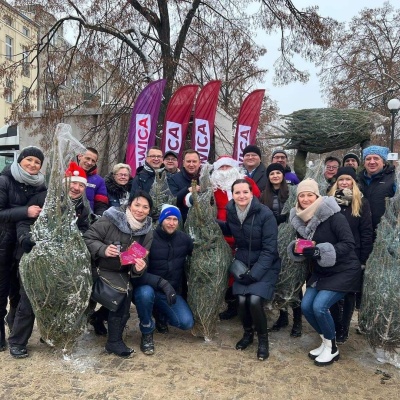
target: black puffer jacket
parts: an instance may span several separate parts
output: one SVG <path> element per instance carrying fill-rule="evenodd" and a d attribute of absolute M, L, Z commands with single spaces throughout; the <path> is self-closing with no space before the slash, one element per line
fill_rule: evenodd
<path fill-rule="evenodd" d="M 340 213 L 340 208 L 336 201 L 333 197 L 323 197 L 323 201 L 320 205 L 311 219 L 307 224 L 296 215 L 296 208 L 292 208 L 289 218 L 290 222 L 297 232 L 298 236 L 304 239 L 313 240 L 320 251 L 321 259 L 311 262 L 312 272 L 311 276 L 307 283 L 307 287 L 315 285 L 318 290 L 328 290 L 342 292 L 356 292 L 360 290 L 362 269 L 360 262 L 355 252 L 355 241 L 348 222 L 345 216 Z M 288 256 L 295 261 L 304 261 L 304 256 L 293 254 L 294 242 L 291 242 L 288 247 Z"/>
<path fill-rule="evenodd" d="M 358 174 L 358 179 L 360 188 L 365 197 L 369 202 L 372 215 L 372 224 L 374 232 L 374 235 L 376 235 L 375 231 L 385 211 L 386 206 L 385 199 L 393 197 L 395 193 L 394 187 L 395 183 L 395 167 L 391 165 L 386 165 L 382 171 L 374 175 L 370 179 L 367 175 L 365 169 Z"/>
<path fill-rule="evenodd" d="M 240 222 L 236 210 L 234 201 L 232 199 L 227 206 L 227 222 L 218 221 L 219 224 L 223 231 L 224 235 L 230 235 L 234 237 L 237 249 L 234 257 L 247 265 L 249 260 L 251 270 L 250 273 L 255 282 L 249 285 L 243 285 L 239 281 L 235 281 L 233 285 L 233 294 L 238 295 L 244 295 L 251 294 L 263 297 L 268 300 L 272 299 L 281 266 L 281 261 L 278 254 L 277 245 L 277 236 L 278 232 L 276 220 L 271 210 L 267 207 L 261 204 L 257 198 L 253 197 L 250 209 L 242 225 Z M 250 235 L 251 237 L 251 249 L 249 254 L 249 249 Z M 253 215 L 254 220 L 252 225 Z"/>
<path fill-rule="evenodd" d="M 110 206 L 119 207 L 127 204 L 128 199 L 131 191 L 133 178 L 130 178 L 126 185 L 122 185 L 118 184 L 115 180 L 112 171 L 104 178 L 105 182 Z"/>
<path fill-rule="evenodd" d="M 149 265 L 145 273 L 138 279 L 134 281 L 135 286 L 145 285 L 149 285 L 156 289 L 160 278 L 167 280 L 174 288 L 177 293 L 181 293 L 182 281 L 184 274 L 185 259 L 192 254 L 193 248 L 193 240 L 185 233 L 181 231 L 176 231 L 171 235 L 163 230 L 159 225 L 153 235 L 153 240 L 149 256 Z"/>
<path fill-rule="evenodd" d="M 29 200 L 35 195 L 46 190 L 45 184 L 36 187 L 17 182 L 11 174 L 10 167 L 6 167 L 2 172 L 0 176 L 0 222 L 1 226 L 0 233 L 0 264 L 6 265 L 12 262 L 17 241 L 16 230 L 16 223 L 28 218 L 27 213 Z"/>
<path fill-rule="evenodd" d="M 147 193 L 149 193 L 152 186 L 154 182 L 156 173 L 161 173 L 163 170 L 157 170 L 157 172 L 146 163 L 145 162 L 145 166 L 140 169 L 138 168 L 136 176 L 133 179 L 131 185 L 131 194 L 135 193 L 139 190 L 143 190 Z"/>
<path fill-rule="evenodd" d="M 100 271 L 100 275 L 105 277 L 119 287 L 125 288 L 129 280 L 129 272 L 132 266 L 122 266 L 119 257 L 106 257 L 105 252 L 107 247 L 116 242 L 120 242 L 121 246 L 121 251 L 126 251 L 134 241 L 138 242 L 149 251 L 153 239 L 153 235 L 151 218 L 147 217 L 145 225 L 140 231 L 133 231 L 128 224 L 125 212 L 125 206 L 119 209 L 113 207 L 105 211 L 101 218 L 91 225 L 89 229 L 84 233 L 83 237 L 90 253 Z M 143 273 L 137 273 L 132 269 L 132 273 L 137 276 Z"/>

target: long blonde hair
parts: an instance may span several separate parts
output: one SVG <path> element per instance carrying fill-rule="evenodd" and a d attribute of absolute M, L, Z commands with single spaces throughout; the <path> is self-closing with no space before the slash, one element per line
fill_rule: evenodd
<path fill-rule="evenodd" d="M 362 198 L 363 196 L 360 190 L 356 181 L 349 175 L 342 174 L 333 185 L 328 194 L 330 196 L 335 196 L 335 194 L 338 189 L 338 184 L 339 180 L 343 177 L 350 178 L 352 181 L 353 185 L 352 192 L 352 196 L 351 207 L 352 211 L 351 215 L 355 217 L 360 217 L 360 213 L 362 206 Z"/>

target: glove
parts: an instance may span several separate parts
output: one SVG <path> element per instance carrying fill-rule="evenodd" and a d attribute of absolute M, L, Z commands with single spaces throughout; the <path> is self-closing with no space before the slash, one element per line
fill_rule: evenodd
<path fill-rule="evenodd" d="M 256 281 L 250 274 L 250 270 L 248 270 L 245 274 L 241 274 L 239 277 L 239 283 L 243 284 L 244 285 L 249 285 L 255 282 Z"/>
<path fill-rule="evenodd" d="M 303 249 L 303 256 L 307 258 L 318 260 L 321 259 L 320 251 L 318 247 L 307 247 Z"/>
<path fill-rule="evenodd" d="M 170 283 L 166 280 L 162 278 L 160 278 L 160 279 L 157 286 L 159 289 L 163 291 L 166 296 L 168 305 L 172 305 L 176 303 L 176 292 Z"/>
<path fill-rule="evenodd" d="M 277 216 L 276 217 L 277 224 L 279 225 L 279 224 L 287 222 L 288 217 L 288 213 L 284 214 L 281 214 Z"/>
<path fill-rule="evenodd" d="M 22 248 L 25 253 L 29 253 L 36 244 L 34 241 L 32 241 L 30 237 L 29 237 L 22 239 L 21 246 Z"/>

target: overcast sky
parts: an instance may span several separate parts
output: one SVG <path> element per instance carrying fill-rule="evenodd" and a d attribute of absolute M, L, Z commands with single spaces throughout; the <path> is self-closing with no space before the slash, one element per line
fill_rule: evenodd
<path fill-rule="evenodd" d="M 313 65 L 305 62 L 300 59 L 296 59 L 296 65 L 302 69 L 307 69 L 310 73 L 310 79 L 307 84 L 295 83 L 281 87 L 272 86 L 273 68 L 274 61 L 279 57 L 278 49 L 280 45 L 279 38 L 279 34 L 274 37 L 260 34 L 257 38 L 257 42 L 266 46 L 268 51 L 261 61 L 261 65 L 270 71 L 267 75 L 265 84 L 260 86 L 260 88 L 265 88 L 270 97 L 277 102 L 280 110 L 280 114 L 288 114 L 299 109 L 310 108 L 318 108 L 327 106 L 321 96 L 319 86 L 319 81 L 316 75 L 316 70 Z M 293 0 L 293 4 L 299 9 L 309 6 L 315 5 L 319 5 L 319 14 L 323 16 L 328 16 L 340 22 L 350 21 L 355 16 L 364 8 L 380 8 L 385 2 L 385 0 L 336 0 L 332 1 L 324 0 Z M 400 0 L 391 0 L 388 2 L 396 7 L 400 7 Z"/>

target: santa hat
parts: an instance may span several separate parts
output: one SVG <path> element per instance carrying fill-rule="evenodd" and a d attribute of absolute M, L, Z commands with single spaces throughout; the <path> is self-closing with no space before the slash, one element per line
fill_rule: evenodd
<path fill-rule="evenodd" d="M 214 170 L 218 170 L 220 167 L 225 166 L 229 166 L 234 167 L 234 168 L 239 166 L 238 162 L 228 155 L 222 155 L 213 163 Z"/>
<path fill-rule="evenodd" d="M 65 177 L 63 181 L 64 183 L 67 179 L 71 182 L 80 182 L 86 185 L 87 185 L 87 176 L 85 170 L 82 168 L 76 163 L 72 161 L 69 165 L 68 169 L 65 172 Z"/>

